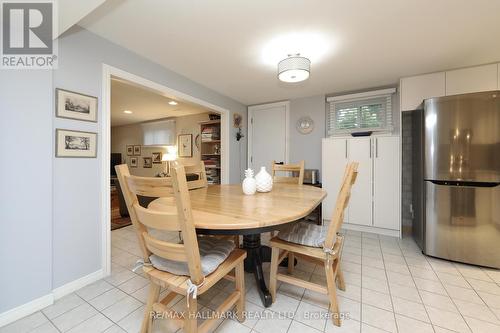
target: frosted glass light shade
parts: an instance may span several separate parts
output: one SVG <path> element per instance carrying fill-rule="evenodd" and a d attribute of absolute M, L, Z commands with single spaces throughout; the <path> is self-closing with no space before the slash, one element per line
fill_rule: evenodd
<path fill-rule="evenodd" d="M 278 63 L 278 77 L 280 81 L 291 83 L 303 81 L 309 78 L 310 72 L 310 66 L 311 62 L 308 58 L 297 56 L 291 56 L 285 59 L 284 59 Z"/>

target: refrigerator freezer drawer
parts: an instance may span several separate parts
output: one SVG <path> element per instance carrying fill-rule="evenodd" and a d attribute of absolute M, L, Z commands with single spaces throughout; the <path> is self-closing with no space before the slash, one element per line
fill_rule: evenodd
<path fill-rule="evenodd" d="M 425 242 L 424 253 L 436 257 L 477 265 L 500 268 L 500 186 L 460 186 L 441 185 L 426 181 L 425 186 L 426 195 L 425 212 Z"/>

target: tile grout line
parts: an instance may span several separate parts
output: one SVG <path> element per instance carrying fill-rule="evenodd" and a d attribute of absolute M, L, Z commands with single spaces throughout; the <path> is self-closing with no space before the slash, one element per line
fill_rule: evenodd
<path fill-rule="evenodd" d="M 410 265 L 408 264 L 406 256 L 405 256 L 400 243 L 398 239 L 398 245 L 401 251 L 403 259 L 410 273 L 410 275 L 417 291 L 417 293 L 421 302 L 428 319 L 429 319 L 430 324 L 433 331 L 434 333 L 435 331 L 434 324 L 431 319 L 428 312 L 426 305 L 423 301 L 422 297 L 420 293 L 420 290 L 415 282 L 413 274 L 410 269 Z M 428 262 L 424 255 L 424 259 L 428 263 L 432 270 L 432 267 Z"/>
<path fill-rule="evenodd" d="M 450 295 L 448 291 L 444 286 L 440 279 L 438 274 L 437 274 L 435 269 L 433 265 L 431 264 L 430 263 L 427 257 L 425 256 L 426 261 L 428 262 L 431 268 L 431 269 L 438 278 L 440 283 L 445 291 L 447 293 L 446 294 L 458 311 L 458 313 L 462 319 L 464 321 L 470 332 L 473 332 L 468 323 L 465 319 L 463 315 L 460 310 L 456 304 L 454 300 Z M 462 276 L 461 272 L 455 267 L 454 267 L 460 274 Z M 447 310 L 442 310 L 441 308 L 441 311 L 445 311 Z"/>
<path fill-rule="evenodd" d="M 382 257 L 382 262 L 384 266 L 384 271 L 387 281 L 387 285 L 389 292 L 389 296 L 391 304 L 394 321 L 396 328 L 396 332 L 399 332 L 399 327 L 396 319 L 396 315 L 394 306 L 392 298 L 392 294 L 389 282 L 389 280 L 387 272 L 387 268 L 385 262 L 385 260 L 381 245 L 380 244 L 380 238 L 379 241 L 379 246 L 381 251 Z"/>

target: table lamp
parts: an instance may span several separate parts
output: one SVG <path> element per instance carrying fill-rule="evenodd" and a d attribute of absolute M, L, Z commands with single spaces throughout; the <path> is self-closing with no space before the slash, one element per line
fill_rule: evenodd
<path fill-rule="evenodd" d="M 163 161 L 167 162 L 166 165 L 165 174 L 166 172 L 167 176 L 170 176 L 170 165 L 171 161 L 175 161 L 177 158 L 177 147 L 175 146 L 171 146 L 167 147 L 167 153 L 162 155 L 162 163 Z"/>

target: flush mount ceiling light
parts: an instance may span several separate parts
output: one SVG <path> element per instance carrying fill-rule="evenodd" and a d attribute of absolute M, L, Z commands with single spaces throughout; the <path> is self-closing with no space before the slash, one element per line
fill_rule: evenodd
<path fill-rule="evenodd" d="M 178 104 L 177 102 L 172 100 L 173 101 L 169 101 L 168 103 L 169 105 L 173 105 L 174 106 Z"/>
<path fill-rule="evenodd" d="M 132 114 L 133 112 L 129 110 L 124 110 L 123 113 L 128 114 Z"/>
<path fill-rule="evenodd" d="M 311 61 L 305 57 L 301 57 L 299 53 L 294 55 L 290 55 L 285 59 L 281 60 L 278 64 L 278 76 L 279 80 L 284 82 L 291 83 L 300 82 L 305 80 L 309 78 Z"/>

